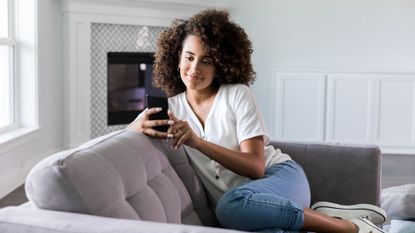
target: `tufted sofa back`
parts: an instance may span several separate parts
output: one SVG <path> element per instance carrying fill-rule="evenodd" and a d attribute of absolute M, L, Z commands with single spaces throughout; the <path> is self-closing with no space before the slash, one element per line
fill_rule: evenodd
<path fill-rule="evenodd" d="M 69 212 L 75 212 L 101 216 L 162 222 L 217 226 L 215 218 L 204 189 L 194 170 L 191 166 L 184 150 L 172 150 L 166 143 L 129 130 L 121 130 L 90 141 L 74 149 L 61 152 L 45 158 L 32 169 L 27 177 L 25 185 L 26 191 L 29 201 L 39 208 Z"/>

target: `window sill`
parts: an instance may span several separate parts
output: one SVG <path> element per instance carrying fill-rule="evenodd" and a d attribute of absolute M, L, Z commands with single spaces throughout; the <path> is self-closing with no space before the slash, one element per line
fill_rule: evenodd
<path fill-rule="evenodd" d="M 28 142 L 32 141 L 38 137 L 39 133 L 39 128 L 37 127 L 20 127 L 0 134 L 0 155 L 18 146 Z"/>

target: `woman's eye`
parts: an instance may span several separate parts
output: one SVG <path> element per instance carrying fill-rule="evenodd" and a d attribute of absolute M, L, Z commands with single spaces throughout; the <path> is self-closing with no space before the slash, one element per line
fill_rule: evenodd
<path fill-rule="evenodd" d="M 194 59 L 190 56 L 185 56 L 185 60 L 188 61 L 192 61 Z"/>
<path fill-rule="evenodd" d="M 212 60 L 208 59 L 204 59 L 202 62 L 206 64 L 212 64 Z"/>

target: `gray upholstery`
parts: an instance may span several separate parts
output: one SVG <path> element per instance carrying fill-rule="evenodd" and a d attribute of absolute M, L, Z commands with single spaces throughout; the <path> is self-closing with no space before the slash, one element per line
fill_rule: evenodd
<path fill-rule="evenodd" d="M 377 146 L 371 145 L 342 144 L 286 142 L 281 142 L 274 141 L 272 144 L 291 156 L 296 161 L 302 165 L 309 180 L 312 195 L 311 199 L 311 203 L 322 201 L 328 201 L 343 204 L 348 204 L 365 203 L 379 205 L 380 201 L 381 179 L 381 154 L 380 150 Z"/>
<path fill-rule="evenodd" d="M 193 204 L 193 208 L 199 217 L 202 225 L 209 226 L 220 226 L 216 218 L 214 211 L 211 207 L 209 199 L 206 191 L 192 166 L 191 165 L 187 155 L 183 147 L 177 150 L 172 149 L 172 148 L 168 141 L 152 140 L 155 146 L 163 150 L 164 154 L 168 159 L 170 163 L 184 184 L 189 194 Z"/>
<path fill-rule="evenodd" d="M 6 208 L 0 210 L 0 233 L 4 226 L 10 232 L 28 232 L 29 227 L 34 227 L 30 232 L 52 232 L 55 227 L 57 232 L 94 232 L 90 226 L 94 226 L 96 232 L 122 232 L 113 230 L 125 223 L 132 229 L 136 226 L 146 228 L 142 232 L 211 232 L 209 227 L 207 231 L 199 227 L 174 225 L 150 223 L 146 221 L 166 223 L 179 223 L 210 226 L 218 226 L 213 210 L 210 205 L 208 195 L 191 165 L 184 150 L 173 150 L 167 142 L 151 139 L 141 134 L 126 130 L 121 130 L 93 140 L 77 148 L 52 155 L 39 163 L 31 170 L 26 180 L 26 192 L 32 206 L 48 210 L 42 210 L 31 207 Z M 312 193 L 312 202 L 323 200 L 344 204 L 363 203 L 379 204 L 380 170 L 381 165 L 379 148 L 375 146 L 282 142 L 273 142 L 273 145 L 278 147 L 303 166 L 309 179 Z M 67 231 L 65 226 L 74 227 Z M 137 232 L 134 230 L 127 230 L 124 232 Z M 59 222 L 54 224 L 47 219 Z M 120 219 L 133 219 L 127 222 Z M 83 214 L 93 215 L 102 217 L 87 216 Z"/>
<path fill-rule="evenodd" d="M 3 233 L 237 233 L 241 231 L 238 231 L 208 227 L 184 225 L 131 220 L 119 219 L 80 214 L 76 214 L 64 212 L 16 207 L 8 207 L 0 210 L 0 232 Z"/>
<path fill-rule="evenodd" d="M 26 192 L 29 200 L 42 209 L 56 210 L 127 219 L 136 219 L 160 222 L 177 223 L 200 224 L 200 220 L 195 212 L 188 192 L 166 158 L 160 145 L 152 144 L 157 140 L 152 140 L 146 136 L 131 131 L 123 130 L 93 140 L 75 149 L 62 152 L 43 160 L 32 169 L 26 180 Z"/>

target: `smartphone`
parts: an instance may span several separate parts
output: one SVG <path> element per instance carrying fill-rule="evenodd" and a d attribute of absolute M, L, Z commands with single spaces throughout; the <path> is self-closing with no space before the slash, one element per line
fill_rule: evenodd
<path fill-rule="evenodd" d="M 167 113 L 168 109 L 168 101 L 167 97 L 154 96 L 146 94 L 147 107 L 150 109 L 150 108 L 159 107 L 163 109 L 160 112 L 150 115 L 149 119 L 152 120 L 162 120 L 169 119 L 169 117 Z M 164 126 L 159 126 L 153 127 L 155 130 L 163 132 L 167 132 L 169 125 L 162 125 Z"/>

